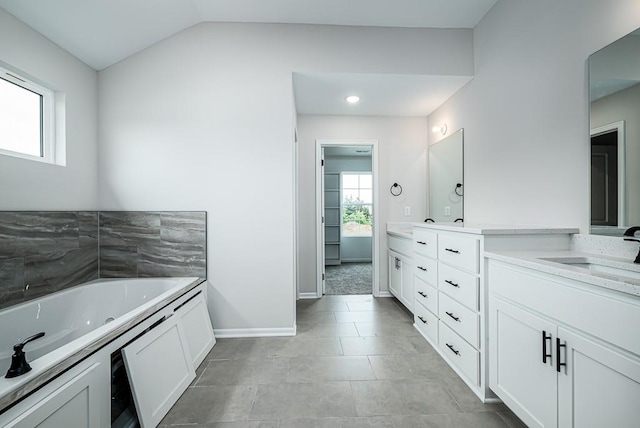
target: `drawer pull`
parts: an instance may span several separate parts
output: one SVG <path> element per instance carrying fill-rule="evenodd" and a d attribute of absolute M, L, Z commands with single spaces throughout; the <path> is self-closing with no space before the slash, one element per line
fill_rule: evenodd
<path fill-rule="evenodd" d="M 566 342 L 565 344 L 561 344 L 559 338 L 556 338 L 556 369 L 559 374 L 561 372 L 561 368 L 562 366 L 566 366 L 566 362 L 562 363 L 561 360 L 561 348 L 566 348 Z M 565 352 L 565 360 L 566 358 L 566 350 Z"/>
<path fill-rule="evenodd" d="M 418 319 L 424 323 L 424 324 L 428 324 L 428 323 L 425 319 L 420 316 L 418 316 Z"/>
<path fill-rule="evenodd" d="M 446 345 L 454 354 L 459 355 L 460 355 L 460 352 L 455 349 L 454 348 L 453 346 L 447 343 L 446 344 Z"/>
<path fill-rule="evenodd" d="M 454 287 L 459 288 L 459 285 L 458 284 L 453 282 L 449 280 L 445 280 L 445 282 L 453 286 Z"/>
<path fill-rule="evenodd" d="M 423 241 L 417 241 L 417 244 L 423 245 L 427 245 L 427 243 Z"/>
<path fill-rule="evenodd" d="M 446 251 L 451 252 L 456 254 L 460 254 L 460 251 L 448 248 L 445 248 Z"/>
<path fill-rule="evenodd" d="M 455 320 L 455 321 L 460 322 L 460 318 L 453 315 L 453 313 L 449 312 L 445 312 L 448 316 Z"/>
<path fill-rule="evenodd" d="M 551 340 L 552 338 L 551 334 L 550 333 L 547 337 L 546 332 L 547 331 L 542 331 L 542 361 L 545 365 L 547 361 L 547 358 L 551 358 L 553 354 L 549 353 L 551 352 L 547 353 L 547 340 Z"/>
<path fill-rule="evenodd" d="M 417 268 L 425 272 L 427 271 L 427 268 L 425 268 L 421 266 L 417 266 Z"/>
<path fill-rule="evenodd" d="M 428 298 L 428 295 L 427 294 L 422 292 L 423 291 L 418 291 L 418 294 L 425 298 Z"/>

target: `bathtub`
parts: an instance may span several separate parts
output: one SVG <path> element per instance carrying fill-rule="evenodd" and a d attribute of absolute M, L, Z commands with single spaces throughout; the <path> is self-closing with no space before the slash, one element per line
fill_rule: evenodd
<path fill-rule="evenodd" d="M 5 408 L 88 356 L 181 296 L 195 288 L 205 280 L 197 278 L 143 278 L 139 279 L 100 279 L 15 306 L 0 311 L 0 400 L 0 412 Z M 24 350 L 33 370 L 16 378 L 6 379 L 4 375 L 10 366 L 13 345 L 39 332 L 45 332 L 45 336 L 26 345 Z"/>

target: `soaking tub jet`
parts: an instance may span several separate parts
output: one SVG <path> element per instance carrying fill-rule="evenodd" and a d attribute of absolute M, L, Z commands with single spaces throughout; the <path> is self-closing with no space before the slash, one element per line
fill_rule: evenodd
<path fill-rule="evenodd" d="M 195 376 L 195 367 L 200 364 L 215 342 L 206 305 L 204 278 L 180 278 L 100 279 L 5 309 L 0 311 L 0 419 L 0 426 L 25 427 L 38 425 L 49 426 L 86 426 L 91 427 L 124 426 L 117 421 L 132 413 L 143 427 L 156 426 Z M 10 367 L 15 345 L 40 332 L 46 333 L 23 347 L 31 370 L 14 378 L 3 377 Z M 113 396 L 115 374 L 124 365 L 135 409 L 114 409 L 114 401 L 121 399 Z"/>

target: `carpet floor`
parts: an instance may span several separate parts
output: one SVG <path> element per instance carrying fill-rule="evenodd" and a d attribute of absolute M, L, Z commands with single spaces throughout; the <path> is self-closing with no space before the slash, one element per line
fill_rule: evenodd
<path fill-rule="evenodd" d="M 372 271 L 372 263 L 342 263 L 344 264 L 333 266 L 325 266 L 325 295 L 345 295 L 372 294 L 372 286 L 373 282 Z"/>

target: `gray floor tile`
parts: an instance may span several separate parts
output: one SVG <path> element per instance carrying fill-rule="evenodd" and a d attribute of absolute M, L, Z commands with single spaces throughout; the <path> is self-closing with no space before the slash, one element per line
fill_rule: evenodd
<path fill-rule="evenodd" d="M 297 306 L 297 311 L 330 311 L 334 312 L 349 311 L 349 309 L 346 302 L 333 302 L 327 301 L 323 299 L 316 299 L 314 300 L 310 299 L 308 300 L 302 300 L 298 301 Z"/>
<path fill-rule="evenodd" d="M 247 420 L 257 389 L 256 385 L 241 385 L 235 386 L 193 387 L 189 387 L 161 422 L 161 424 L 185 424 Z"/>
<path fill-rule="evenodd" d="M 303 323 L 315 322 L 320 323 L 331 323 L 336 322 L 335 312 L 312 311 L 306 310 L 298 310 L 296 314 L 296 321 L 298 324 Z M 343 313 L 348 313 L 347 311 Z"/>
<path fill-rule="evenodd" d="M 396 428 L 413 428 L 417 427 L 434 428 L 507 428 L 507 426 L 496 413 L 461 413 L 457 414 L 443 414 L 425 415 L 393 416 L 393 420 Z"/>
<path fill-rule="evenodd" d="M 239 339 L 216 339 L 216 342 L 213 348 L 205 358 L 205 360 L 216 359 L 234 358 L 237 354 L 237 346 L 239 342 Z"/>
<path fill-rule="evenodd" d="M 428 352 L 433 348 L 420 336 L 387 336 L 385 337 L 365 337 L 349 338 L 351 337 L 339 338 L 345 355 L 386 355 L 409 354 L 418 354 Z"/>
<path fill-rule="evenodd" d="M 359 336 L 358 331 L 353 323 L 299 323 L 297 325 L 297 337 L 355 337 Z"/>
<path fill-rule="evenodd" d="M 269 420 L 267 421 L 246 421 L 224 422 L 215 422 L 203 424 L 182 424 L 178 425 L 164 426 L 167 428 L 279 428 L 279 420 Z M 160 426 L 157 428 L 161 428 Z"/>
<path fill-rule="evenodd" d="M 462 411 L 444 387 L 439 380 L 395 380 L 391 381 L 351 381 L 358 416 L 428 414 L 435 413 L 458 413 Z"/>
<path fill-rule="evenodd" d="M 368 357 L 374 372 L 377 379 L 381 380 L 404 379 L 440 379 L 444 377 L 457 377 L 457 375 L 443 359 L 434 351 L 425 354 L 413 355 L 392 355 L 370 356 Z"/>
<path fill-rule="evenodd" d="M 319 356 L 342 355 L 342 349 L 338 338 L 291 337 L 278 337 L 272 338 L 237 339 L 236 355 L 231 358 L 249 358 L 272 357 L 289 357 L 313 355 Z"/>
<path fill-rule="evenodd" d="M 282 382 L 286 377 L 289 370 L 289 358 L 275 357 L 270 357 L 266 358 L 255 358 L 224 360 L 215 360 L 209 361 L 208 365 L 196 384 L 198 386 L 229 385 L 254 384 L 258 384 Z"/>
<path fill-rule="evenodd" d="M 249 419 L 255 419 L 259 420 L 279 418 L 304 418 L 357 416 L 349 382 L 332 382 L 330 383 L 291 383 L 259 385 Z"/>
<path fill-rule="evenodd" d="M 342 347 L 339 338 L 291 338 L 280 352 L 282 356 L 298 357 L 299 356 L 334 356 L 343 355 Z"/>
<path fill-rule="evenodd" d="M 418 332 L 410 323 L 393 321 L 382 321 L 384 322 L 376 321 L 378 322 L 363 323 L 354 323 L 360 336 L 415 336 L 420 334 Z"/>
<path fill-rule="evenodd" d="M 338 302 L 362 302 L 371 301 L 375 299 L 371 294 L 363 294 L 359 295 L 326 295 L 321 299 L 333 303 Z"/>
<path fill-rule="evenodd" d="M 349 311 L 397 311 L 401 310 L 394 301 L 390 298 L 381 298 L 370 301 L 360 302 L 347 302 L 346 304 L 348 307 Z"/>
<path fill-rule="evenodd" d="M 502 419 L 509 428 L 527 428 L 526 424 L 519 419 L 511 410 L 505 410 L 507 411 L 497 413 Z"/>
<path fill-rule="evenodd" d="M 336 381 L 359 380 L 374 380 L 375 376 L 367 357 L 363 356 L 338 356 L 334 357 L 308 357 L 292 358 L 290 361 L 290 370 L 286 381 L 299 383 L 308 382 L 323 382 Z"/>
<path fill-rule="evenodd" d="M 387 321 L 398 322 L 405 322 L 412 325 L 413 320 L 396 314 L 382 311 L 360 311 L 358 312 L 335 312 L 334 314 L 336 322 L 341 323 L 366 322 L 383 322 Z"/>
<path fill-rule="evenodd" d="M 503 403 L 493 404 L 484 404 L 459 377 L 448 377 L 442 379 L 443 384 L 447 390 L 454 398 L 460 407 L 466 412 L 488 412 L 505 411 L 508 409 Z"/>
<path fill-rule="evenodd" d="M 314 418 L 292 419 L 285 419 L 280 421 L 280 428 L 370 428 L 394 428 L 393 420 L 389 417 L 385 416 L 379 416 L 377 417 L 361 417 L 339 418 Z"/>

